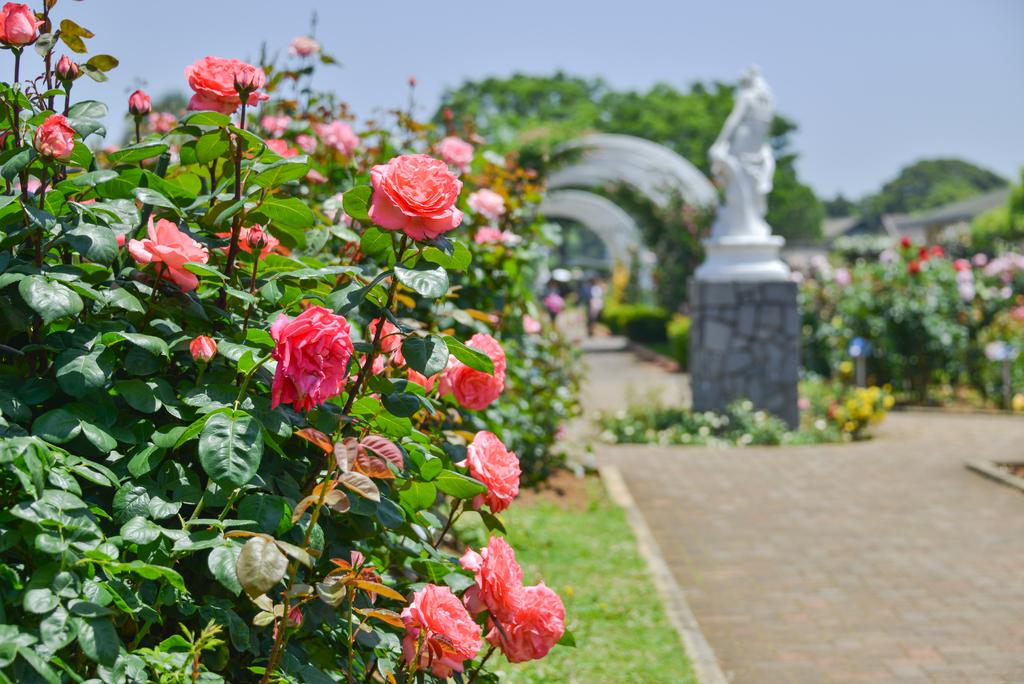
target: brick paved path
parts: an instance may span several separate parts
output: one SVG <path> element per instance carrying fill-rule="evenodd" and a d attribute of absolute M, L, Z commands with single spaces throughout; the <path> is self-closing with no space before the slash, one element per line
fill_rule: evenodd
<path fill-rule="evenodd" d="M 1024 419 L 899 412 L 890 416 L 870 442 L 822 447 L 729 449 L 598 446 L 597 461 L 618 465 L 726 674 L 737 684 L 766 684 L 856 682 L 1024 683 L 1024 495 L 965 470 L 963 462 L 967 457 L 1024 457 Z M 586 355 L 592 370 L 585 397 L 588 409 L 608 409 L 623 401 L 627 384 L 665 383 L 681 397 L 680 376 L 667 376 L 627 354 L 606 351 Z"/>

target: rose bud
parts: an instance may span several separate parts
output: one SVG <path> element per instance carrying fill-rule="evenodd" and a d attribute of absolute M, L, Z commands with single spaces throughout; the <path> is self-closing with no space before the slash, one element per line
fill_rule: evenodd
<path fill-rule="evenodd" d="M 217 343 L 210 337 L 205 335 L 201 335 L 196 337 L 191 341 L 189 346 L 192 357 L 195 361 L 207 363 L 214 357 L 217 351 Z"/>
<path fill-rule="evenodd" d="M 242 63 L 237 68 L 234 74 L 234 86 L 240 98 L 243 102 L 247 101 L 249 94 L 263 87 L 266 83 L 266 77 L 263 71 L 251 65 Z"/>
<path fill-rule="evenodd" d="M 408 82 L 410 87 L 415 88 L 417 84 L 417 80 L 415 76 L 414 75 L 409 77 Z"/>
<path fill-rule="evenodd" d="M 246 236 L 247 245 L 254 251 L 260 251 L 264 249 L 268 242 L 266 234 L 260 226 L 257 225 L 250 228 Z"/>
<path fill-rule="evenodd" d="M 151 101 L 149 96 L 142 90 L 136 90 L 129 96 L 129 112 L 136 117 L 140 117 L 149 114 L 151 110 Z"/>
<path fill-rule="evenodd" d="M 74 148 L 74 131 L 68 124 L 67 120 L 64 116 L 55 114 L 47 118 L 36 130 L 34 138 L 34 146 L 42 157 L 53 159 L 64 162 L 69 160 Z"/>
<path fill-rule="evenodd" d="M 56 73 L 59 80 L 66 83 L 74 80 L 78 78 L 81 72 L 79 66 L 66 55 L 62 55 L 56 66 Z"/>
<path fill-rule="evenodd" d="M 36 40 L 38 27 L 43 24 L 42 20 L 37 20 L 35 15 L 28 5 L 8 2 L 0 10 L 0 41 L 11 46 L 23 46 L 31 43 Z"/>

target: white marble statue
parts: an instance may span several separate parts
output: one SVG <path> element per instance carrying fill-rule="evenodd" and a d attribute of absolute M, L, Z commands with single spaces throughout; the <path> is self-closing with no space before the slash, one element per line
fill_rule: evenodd
<path fill-rule="evenodd" d="M 736 93 L 734 107 L 717 139 L 709 151 L 713 175 L 724 189 L 725 201 L 719 208 L 709 239 L 705 243 L 707 258 L 696 274 L 698 279 L 723 281 L 738 280 L 782 280 L 788 278 L 790 272 L 777 256 L 785 240 L 773 234 L 764 217 L 767 211 L 767 198 L 772 188 L 775 162 L 770 143 L 771 126 L 774 114 L 774 96 L 756 67 L 750 67 L 742 77 Z"/>

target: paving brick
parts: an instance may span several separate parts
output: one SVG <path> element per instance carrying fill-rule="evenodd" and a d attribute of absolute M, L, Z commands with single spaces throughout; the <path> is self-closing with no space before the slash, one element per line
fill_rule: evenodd
<path fill-rule="evenodd" d="M 872 441 L 843 445 L 732 449 L 600 446 L 594 451 L 598 463 L 617 464 L 709 641 L 734 684 L 861 682 L 896 684 L 903 682 L 1024 683 L 1024 495 L 965 470 L 964 459 L 1024 457 L 1024 420 L 992 416 L 970 416 L 906 412 L 891 414 Z M 669 375 L 622 352 L 587 355 L 592 370 L 584 398 L 586 410 L 621 408 L 630 385 L 635 396 L 649 396 L 647 387 L 667 386 L 669 398 L 689 396 L 681 375 Z"/>

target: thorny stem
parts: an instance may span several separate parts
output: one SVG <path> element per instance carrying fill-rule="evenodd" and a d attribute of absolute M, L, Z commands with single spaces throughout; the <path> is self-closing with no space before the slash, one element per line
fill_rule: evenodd
<path fill-rule="evenodd" d="M 467 680 L 467 684 L 472 684 L 483 667 L 486 662 L 495 651 L 495 647 L 491 646 L 487 653 L 470 675 L 469 679 Z"/>
<path fill-rule="evenodd" d="M 462 514 L 463 510 L 460 510 L 461 500 L 456 500 L 452 506 L 447 521 L 436 540 L 433 544 L 433 548 L 436 549 L 439 547 L 448 531 L 449 531 L 454 523 Z"/>
<path fill-rule="evenodd" d="M 378 353 L 384 325 L 382 316 L 381 321 L 376 328 L 370 354 L 366 358 L 342 410 L 342 415 L 348 415 L 358 393 L 366 379 L 372 371 L 372 367 Z M 385 309 L 390 310 L 393 306 L 398 284 L 397 276 L 393 275 L 388 292 Z M 408 245 L 408 237 L 403 235 L 396 257 L 396 266 L 401 264 Z"/>
<path fill-rule="evenodd" d="M 239 212 L 233 220 L 231 236 L 225 269 L 225 274 L 229 280 L 234 273 L 234 265 L 239 249 L 239 237 L 241 232 L 243 212 Z M 241 164 L 242 160 L 242 139 L 236 135 L 235 165 L 235 179 L 234 198 L 236 202 L 242 198 Z M 241 103 L 240 124 L 239 128 L 244 130 L 245 122 L 246 102 Z M 226 301 L 226 290 L 222 290 L 222 299 Z"/>
<path fill-rule="evenodd" d="M 371 349 L 350 392 L 349 397 L 342 411 L 343 417 L 348 415 L 358 393 L 369 374 L 379 349 L 384 326 L 380 323 L 375 332 Z M 276 668 L 287 639 L 287 614 L 290 606 L 286 605 L 280 618 L 276 619 L 277 633 L 271 652 L 269 660 L 260 684 L 267 684 Z M 337 465 L 329 455 L 328 472 L 323 484 L 316 504 L 305 532 L 303 547 L 308 549 L 312 532 L 318 521 L 328 490 L 326 482 L 333 478 Z M 299 563 L 293 560 L 290 564 L 287 584 L 284 596 L 288 594 L 294 585 L 298 573 Z M 389 310 L 393 307 L 398 284 L 397 277 L 393 277 L 389 289 L 385 308 Z M 408 238 L 403 236 L 396 257 L 396 264 L 400 264 L 408 246 Z M 291 599 L 285 599 L 289 604 Z"/>

